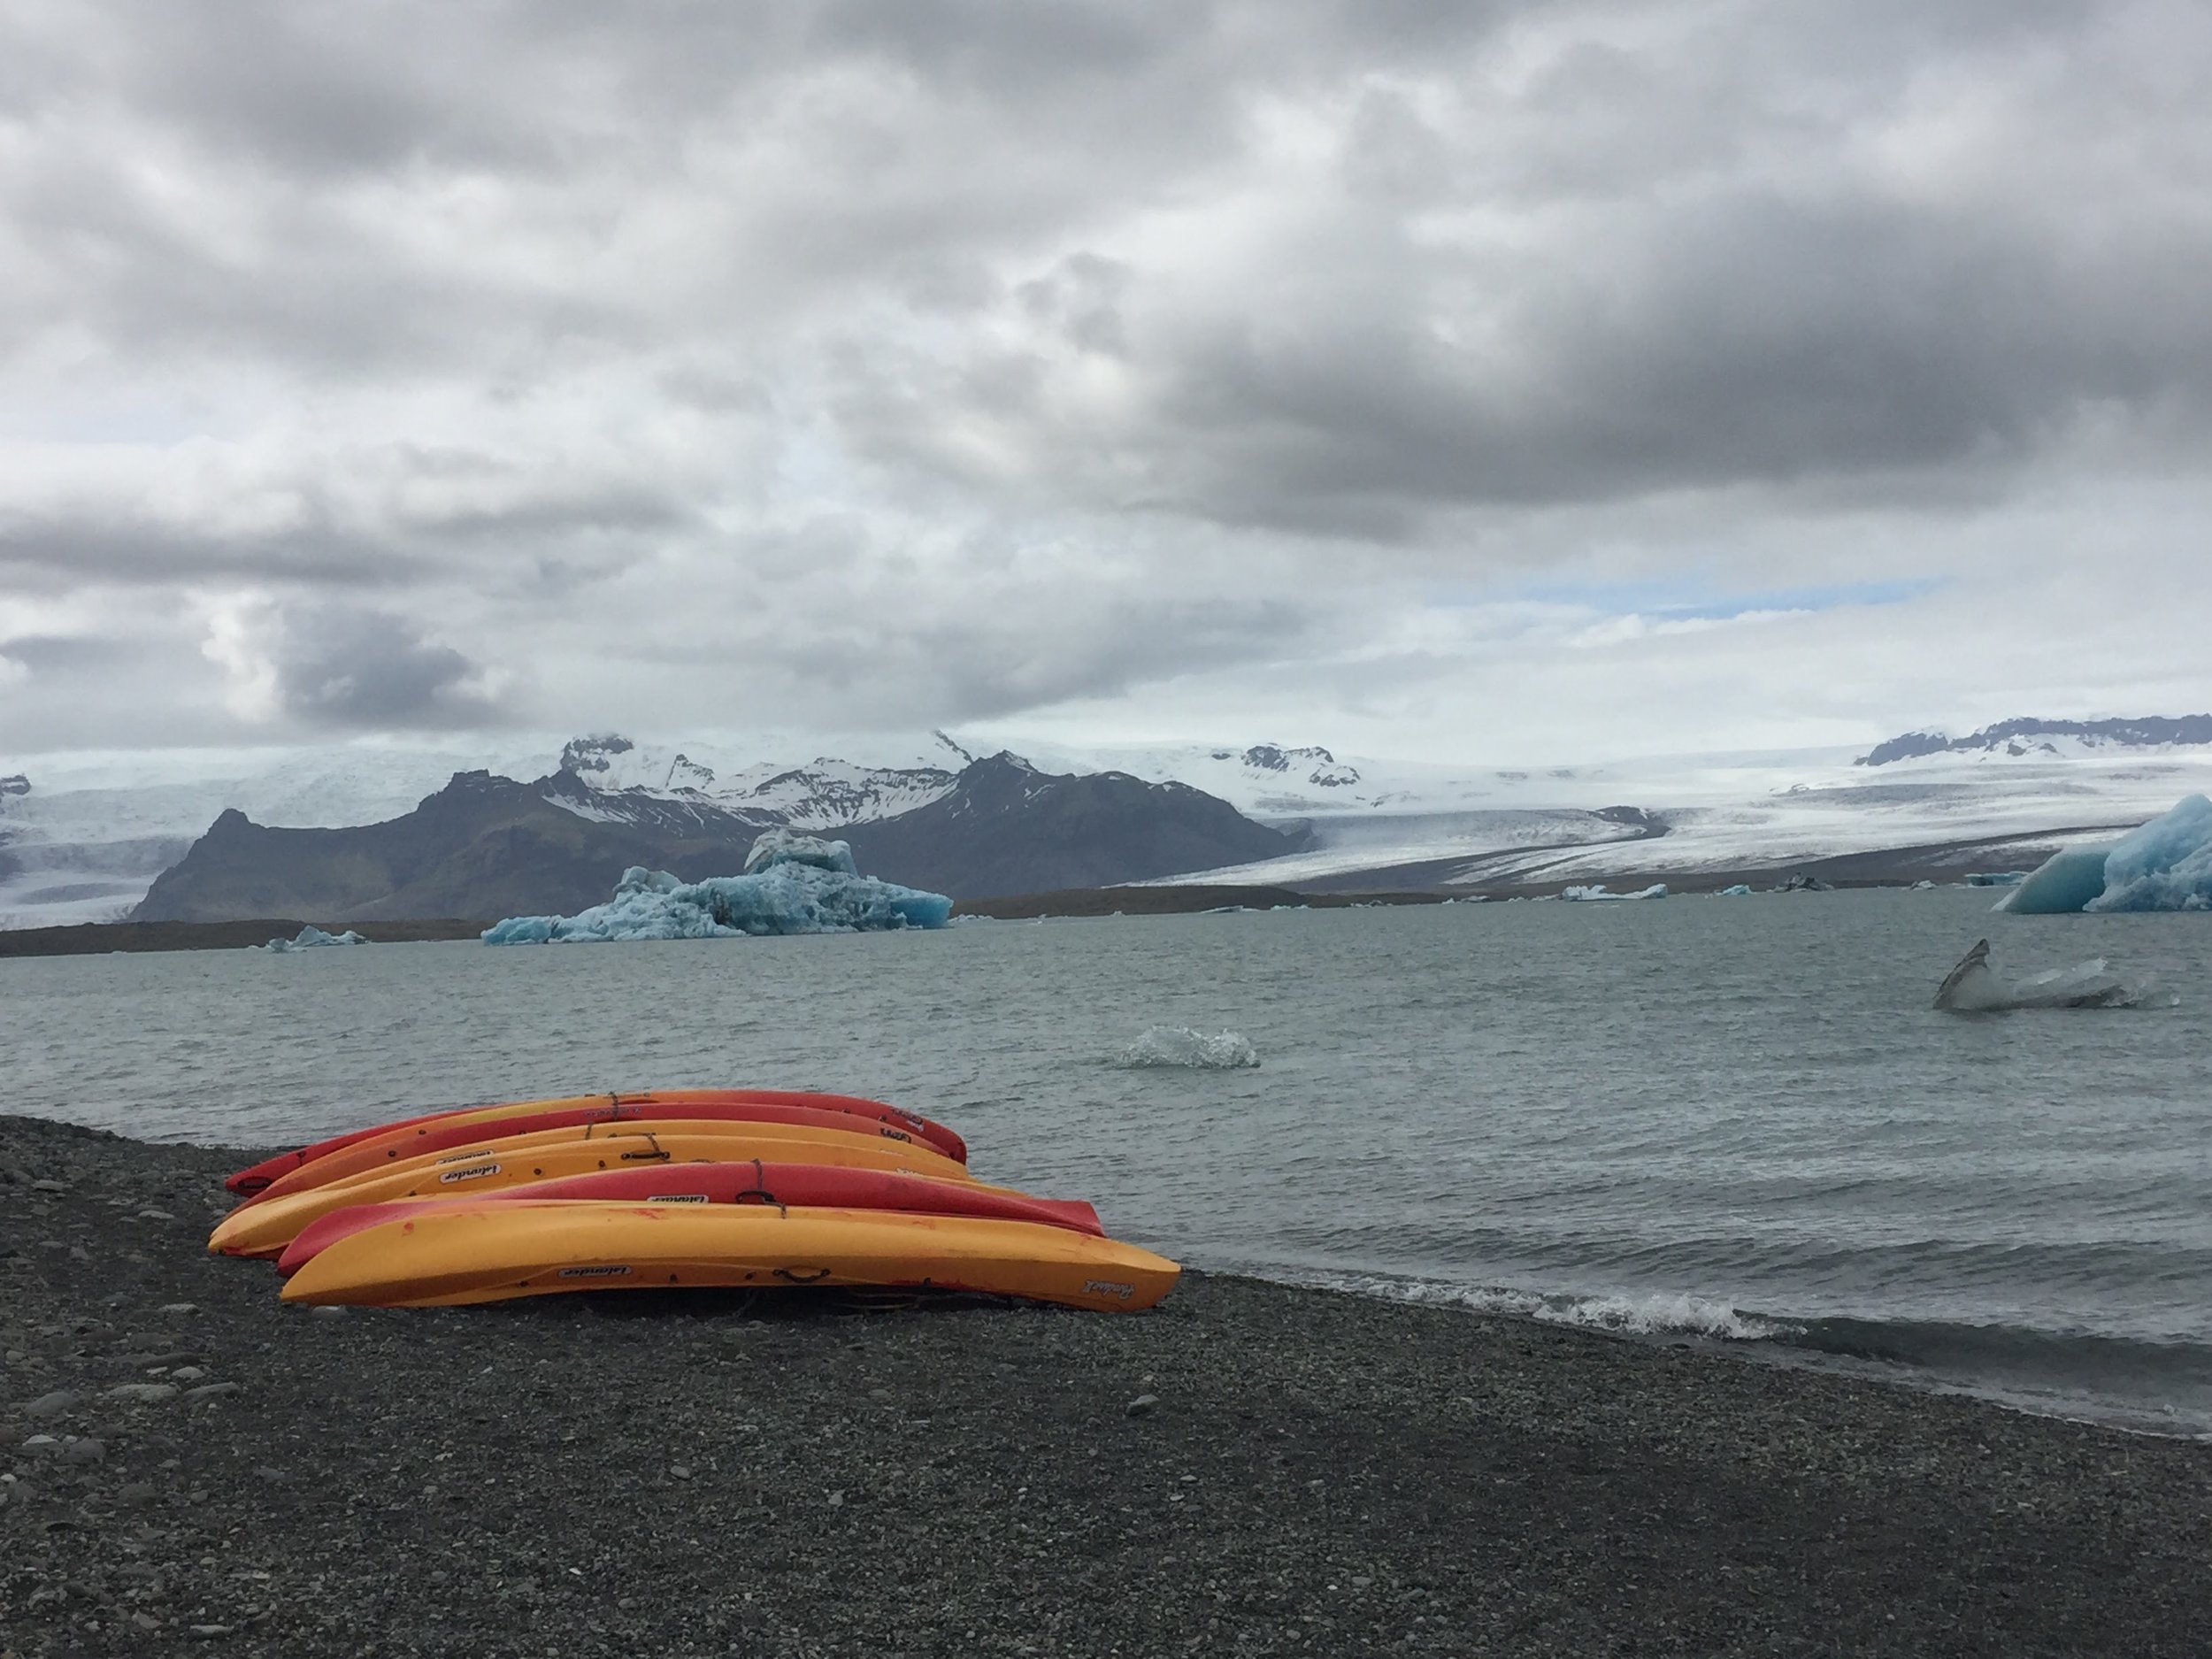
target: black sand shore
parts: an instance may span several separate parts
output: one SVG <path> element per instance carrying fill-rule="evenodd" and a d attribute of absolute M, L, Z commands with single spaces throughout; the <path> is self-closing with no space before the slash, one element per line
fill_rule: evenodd
<path fill-rule="evenodd" d="M 313 1314 L 279 1304 L 273 1269 L 203 1255 L 235 1150 L 154 1146 L 11 1117 L 0 1120 L 0 1651 L 19 1655 L 447 1655 L 1283 1654 L 2201 1655 L 2212 1651 L 2212 1448 L 2016 1415 L 1978 1403 L 1501 1319 L 1192 1274 L 1155 1314 L 1117 1317 L 965 1303 L 855 1312 L 830 1303 L 598 1297 L 466 1311 Z"/>

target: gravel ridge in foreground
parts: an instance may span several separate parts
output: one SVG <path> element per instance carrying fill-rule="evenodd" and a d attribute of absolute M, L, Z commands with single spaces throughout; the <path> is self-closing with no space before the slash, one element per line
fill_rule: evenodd
<path fill-rule="evenodd" d="M 1120 1317 L 966 1302 L 856 1312 L 827 1301 L 603 1295 L 454 1312 L 310 1312 L 280 1305 L 272 1269 L 204 1255 L 224 1174 L 256 1154 L 141 1142 L 38 1120 L 0 1117 L 0 1651 L 18 1655 L 432 1655 L 1282 1654 L 2200 1655 L 2212 1651 L 2212 1447 L 2018 1415 L 1976 1402 L 1486 1316 L 1193 1273 L 1154 1314 Z"/>

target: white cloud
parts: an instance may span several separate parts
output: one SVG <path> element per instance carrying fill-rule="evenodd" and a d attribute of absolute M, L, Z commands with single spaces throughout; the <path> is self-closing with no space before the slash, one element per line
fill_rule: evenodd
<path fill-rule="evenodd" d="M 896 3 L 587 13 L 398 4 L 337 14 L 245 4 L 188 21 L 119 4 L 0 15 L 0 631 L 10 739 L 36 749 L 506 726 L 702 727 L 797 707 L 842 727 L 998 720 L 1124 736 L 1246 733 L 1520 757 L 1850 729 L 1849 741 L 1933 719 L 2212 707 L 2186 608 L 2140 602 L 2195 582 L 2212 412 L 2212 327 L 2200 300 L 2212 196 L 2212 24 L 2188 4 L 1612 4 L 1502 12 L 1219 4 L 1169 12 L 970 0 L 921 23 Z M 1791 593 L 1918 582 L 1898 603 L 1800 606 Z"/>

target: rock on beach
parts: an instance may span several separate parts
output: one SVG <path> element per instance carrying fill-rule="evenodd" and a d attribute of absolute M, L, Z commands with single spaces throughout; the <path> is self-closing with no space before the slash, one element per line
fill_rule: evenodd
<path fill-rule="evenodd" d="M 868 1305 L 811 1295 L 600 1295 L 475 1310 L 310 1315 L 280 1304 L 269 1267 L 204 1255 L 222 1175 L 257 1152 L 152 1145 L 21 1118 L 0 1119 L 0 1649 L 18 1655 L 2201 1655 L 2212 1651 L 2212 1449 L 1710 1352 L 1194 1272 L 1154 1313 L 1121 1317 L 961 1301 Z"/>

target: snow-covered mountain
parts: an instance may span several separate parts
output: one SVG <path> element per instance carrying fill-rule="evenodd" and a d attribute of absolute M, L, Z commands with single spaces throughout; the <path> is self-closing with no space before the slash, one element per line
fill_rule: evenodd
<path fill-rule="evenodd" d="M 2120 753 L 2134 756 L 2203 749 L 2212 745 L 2212 714 L 2175 718 L 2085 721 L 2024 718 L 2000 722 L 1955 740 L 1939 733 L 1915 732 L 1887 740 L 1858 759 L 1856 765 L 1877 766 L 1936 755 L 1960 755 L 1993 759 L 2057 759 Z"/>
<path fill-rule="evenodd" d="M 1543 875 L 1601 876 L 1609 868 L 1733 869 L 1941 842 L 2040 838 L 2148 819 L 2186 794 L 2212 788 L 2212 716 L 2096 722 L 2008 720 L 1959 740 L 1911 733 L 1872 749 L 1643 757 L 1550 768 L 1495 769 L 1425 759 L 1358 757 L 1275 741 L 1083 749 L 940 732 L 826 741 L 780 733 L 691 735 L 668 744 L 611 733 L 475 746 L 360 743 L 316 749 L 0 757 L 0 928 L 115 919 L 227 808 L 270 827 L 342 827 L 397 818 L 465 771 L 522 780 L 567 776 L 548 798 L 575 816 L 642 824 L 705 809 L 818 832 L 887 821 L 945 799 L 961 767 L 1009 746 L 1048 773 L 1124 772 L 1147 782 L 1187 784 L 1264 823 L 1306 826 L 1310 850 L 1262 864 L 1203 872 L 1209 879 L 1351 880 L 1370 871 L 1421 885 Z"/>
<path fill-rule="evenodd" d="M 958 768 L 975 757 L 941 733 L 933 733 L 933 751 L 925 750 L 912 764 L 861 764 L 826 755 L 800 766 L 762 761 L 723 771 L 682 749 L 640 745 L 618 733 L 578 738 L 563 746 L 557 767 L 601 792 L 635 791 L 664 797 L 696 796 L 727 810 L 765 813 L 800 830 L 829 829 L 897 816 L 946 796 L 955 786 Z M 929 764 L 939 757 L 951 765 Z"/>

